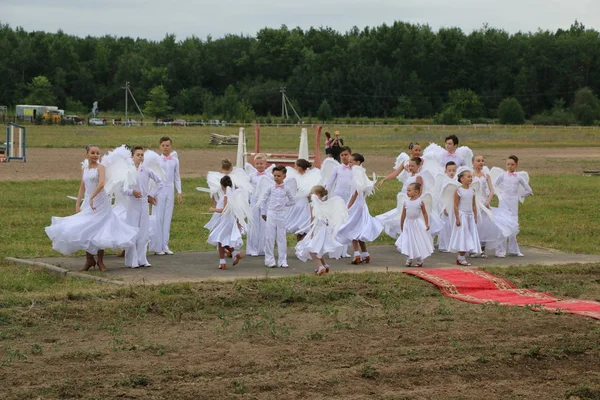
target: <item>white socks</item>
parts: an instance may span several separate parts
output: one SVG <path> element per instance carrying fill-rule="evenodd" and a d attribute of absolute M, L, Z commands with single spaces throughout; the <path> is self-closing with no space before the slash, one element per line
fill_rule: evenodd
<path fill-rule="evenodd" d="M 220 264 L 226 264 L 226 260 L 224 259 L 220 259 Z"/>

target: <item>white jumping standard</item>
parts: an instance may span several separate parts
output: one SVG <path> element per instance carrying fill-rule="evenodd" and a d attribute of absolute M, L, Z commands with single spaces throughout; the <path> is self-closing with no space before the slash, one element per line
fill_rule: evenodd
<path fill-rule="evenodd" d="M 6 152 L 6 157 L 7 161 L 14 160 L 21 160 L 26 163 L 26 128 L 22 126 L 13 123 L 9 123 L 7 127 Z"/>

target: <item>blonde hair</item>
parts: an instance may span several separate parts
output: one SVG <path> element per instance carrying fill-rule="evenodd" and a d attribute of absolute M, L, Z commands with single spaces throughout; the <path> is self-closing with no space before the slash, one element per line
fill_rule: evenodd
<path fill-rule="evenodd" d="M 322 198 L 324 198 L 328 193 L 326 189 L 321 185 L 317 185 L 312 188 L 312 192 L 318 196 Z"/>
<path fill-rule="evenodd" d="M 259 160 L 265 160 L 265 162 L 267 158 L 265 154 L 263 153 L 257 153 L 254 157 L 254 161 Z"/>
<path fill-rule="evenodd" d="M 221 161 L 221 168 L 226 171 L 227 171 L 231 170 L 233 166 L 231 161 L 227 158 L 222 158 Z"/>

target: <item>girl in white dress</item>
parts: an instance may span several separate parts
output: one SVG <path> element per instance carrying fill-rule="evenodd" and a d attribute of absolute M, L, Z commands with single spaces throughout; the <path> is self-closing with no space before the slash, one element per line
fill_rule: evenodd
<path fill-rule="evenodd" d="M 286 229 L 288 233 L 296 234 L 297 243 L 305 237 L 311 222 L 310 206 L 309 204 L 308 197 L 297 197 L 294 206 L 290 207 L 285 223 Z M 306 173 L 308 169 L 312 167 L 312 163 L 304 159 L 298 159 L 295 163 L 293 168 L 302 176 Z"/>
<path fill-rule="evenodd" d="M 336 239 L 344 245 L 348 245 L 352 244 L 354 252 L 351 264 L 369 263 L 371 259 L 370 255 L 367 250 L 366 242 L 372 242 L 380 235 L 383 230 L 383 225 L 379 220 L 371 216 L 365 198 L 367 196 L 373 192 L 374 182 L 368 179 L 366 175 L 365 169 L 361 166 L 364 161 L 364 157 L 361 154 L 355 153 L 350 156 L 349 162 L 352 172 L 352 195 L 348 204 L 348 221 L 340 230 Z"/>
<path fill-rule="evenodd" d="M 101 271 L 106 271 L 106 267 L 103 262 L 104 249 L 108 248 L 113 249 L 126 248 L 134 245 L 138 230 L 117 217 L 112 209 L 109 195 L 104 191 L 105 179 L 105 167 L 98 162 L 100 155 L 100 148 L 95 145 L 88 145 L 86 154 L 88 163 L 84 167 L 76 204 L 76 214 L 66 217 L 52 217 L 51 226 L 45 228 L 46 233 L 52 241 L 53 249 L 66 255 L 82 249 L 86 252 L 86 262 L 82 270 L 86 271 L 95 266 Z M 97 253 L 97 262 L 93 257 Z M 80 204 L 83 197 L 84 203 Z"/>
<path fill-rule="evenodd" d="M 327 253 L 339 255 L 345 247 L 336 240 L 336 236 L 342 223 L 347 220 L 347 215 L 344 201 L 338 197 L 334 197 L 325 201 L 323 200 L 327 195 L 327 191 L 321 184 L 313 187 L 311 194 L 311 213 L 312 225 L 310 230 L 304 239 L 297 243 L 295 250 L 297 258 L 304 262 L 311 258 L 315 263 L 316 267 L 315 274 L 322 275 L 329 272 L 329 267 L 323 256 Z"/>
<path fill-rule="evenodd" d="M 395 244 L 399 252 L 407 256 L 406 266 L 409 267 L 415 262 L 415 267 L 422 267 L 424 259 L 431 255 L 434 250 L 432 236 L 428 233 L 429 227 L 429 218 L 423 200 L 420 196 L 421 192 L 421 185 L 415 182 L 408 185 L 406 193 L 409 199 L 404 201 L 400 224 L 402 231 Z"/>
<path fill-rule="evenodd" d="M 458 181 L 461 185 L 456 191 L 454 195 L 454 206 L 455 224 L 453 227 L 448 250 L 451 252 L 458 252 L 458 256 L 456 261 L 457 265 L 470 266 L 471 264 L 466 261 L 465 255 L 467 252 L 472 253 L 481 253 L 480 241 L 477 229 L 477 209 L 474 190 L 470 186 L 473 180 L 471 171 L 466 169 L 458 174 Z"/>
<path fill-rule="evenodd" d="M 453 207 L 446 207 L 441 201 L 438 207 L 441 207 L 440 213 L 443 224 L 443 229 L 439 232 L 437 242 L 439 252 L 448 252 L 450 237 L 451 239 L 452 229 L 455 224 L 455 221 Z M 446 187 L 448 185 L 453 183 L 457 168 L 456 164 L 452 160 L 445 165 L 445 172 L 446 176 L 444 177 L 440 186 L 440 191 L 437 195 L 438 199 Z"/>
<path fill-rule="evenodd" d="M 241 235 L 243 221 L 240 221 L 233 209 L 234 206 L 232 197 L 236 195 L 232 189 L 233 185 L 231 177 L 225 175 L 220 179 L 223 195 L 217 202 L 216 207 L 211 207 L 208 211 L 220 214 L 220 217 L 213 222 L 207 241 L 209 244 L 217 246 L 219 256 L 220 260 L 218 269 L 226 270 L 226 262 L 225 257 L 227 252 L 231 254 L 233 259 L 233 266 L 237 265 L 242 257 L 241 253 L 235 249 L 243 247 L 242 233 Z M 244 197 L 244 192 L 240 189 L 235 189 L 242 192 L 236 194 Z M 250 213 L 248 206 L 248 214 Z"/>
<path fill-rule="evenodd" d="M 409 151 L 409 155 L 403 152 L 397 157 L 396 162 L 394 166 L 394 171 L 377 183 L 376 187 L 379 188 L 387 181 L 392 180 L 395 178 L 399 180 L 400 182 L 404 182 L 409 173 L 408 172 L 408 164 L 410 160 L 416 157 L 421 157 L 422 149 L 420 144 L 416 142 L 411 142 L 408 147 Z"/>

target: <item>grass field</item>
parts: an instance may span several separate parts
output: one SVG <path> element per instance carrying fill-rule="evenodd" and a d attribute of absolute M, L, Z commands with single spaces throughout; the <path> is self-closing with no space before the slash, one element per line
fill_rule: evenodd
<path fill-rule="evenodd" d="M 443 297 L 433 285 L 400 273 L 333 274 L 324 277 L 300 276 L 291 278 L 123 287 L 115 287 L 53 275 L 41 270 L 11 263 L 0 257 L 0 399 L 102 399 L 125 398 L 164 399 L 483 399 L 600 399 L 600 375 L 596 367 L 600 354 L 600 322 L 589 318 L 488 305 L 473 305 Z M 531 175 L 534 194 L 521 205 L 519 242 L 571 252 L 600 254 L 599 180 L 594 177 L 557 174 Z M 73 214 L 74 202 L 65 197 L 76 193 L 79 181 L 0 181 L 0 256 L 27 257 L 56 255 L 43 231 L 53 217 Z M 439 142 L 447 133 L 456 133 L 472 147 L 499 148 L 600 146 L 600 131 L 580 129 L 540 130 L 531 128 L 483 129 L 463 126 L 445 130 L 391 127 L 339 128 L 351 144 L 393 157 L 408 141 Z M 154 127 L 31 127 L 27 134 L 30 147 L 82 147 L 93 141 L 106 148 L 131 141 L 154 147 L 157 136 L 173 136 L 177 148 L 207 148 L 210 131 L 233 135 L 237 129 Z M 556 296 L 600 301 L 600 264 L 485 269 L 513 282 L 517 287 L 549 292 Z M 177 250 L 214 250 L 206 244 L 207 232 L 202 227 L 208 220 L 209 197 L 190 188 L 206 185 L 203 179 L 184 179 L 185 201 L 175 209 L 171 246 Z M 298 142 L 299 128 L 264 128 L 261 143 L 269 149 L 293 149 Z M 394 181 L 367 199 L 373 215 L 392 208 L 400 184 Z M 377 244 L 392 244 L 392 239 L 382 235 Z"/>
<path fill-rule="evenodd" d="M 346 127 L 324 126 L 323 132 L 339 130 L 347 143 L 357 148 L 397 155 L 397 149 L 404 149 L 409 142 L 416 141 L 425 144 L 431 142 L 442 143 L 444 137 L 450 134 L 457 134 L 462 142 L 474 148 L 569 147 L 579 147 L 600 146 L 600 130 L 592 127 L 552 129 L 528 126 L 518 127 L 497 126 L 485 127 L 453 127 L 425 126 L 421 127 L 391 126 L 367 126 Z M 27 144 L 31 147 L 83 148 L 91 142 L 105 148 L 112 148 L 123 143 L 133 143 L 152 148 L 157 148 L 157 137 L 168 136 L 172 138 L 176 148 L 214 148 L 209 143 L 211 132 L 226 135 L 237 135 L 238 127 L 174 127 L 164 126 L 130 127 L 107 126 L 103 127 L 73 126 L 40 126 L 30 125 L 27 132 Z M 261 128 L 261 148 L 273 150 L 282 150 L 297 149 L 301 126 L 266 126 Z M 254 149 L 254 126 L 245 127 L 248 150 Z M 314 133 L 317 126 L 305 126 L 308 130 L 310 148 L 314 148 Z M 322 148 L 325 139 L 322 135 Z"/>

